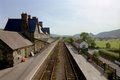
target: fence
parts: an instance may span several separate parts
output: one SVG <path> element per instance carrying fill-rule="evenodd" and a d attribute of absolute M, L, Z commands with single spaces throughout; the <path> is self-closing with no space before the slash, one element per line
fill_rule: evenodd
<path fill-rule="evenodd" d="M 92 55 L 88 53 L 87 54 L 86 56 L 86 52 L 85 54 L 83 54 L 85 58 L 90 57 L 91 58 L 93 63 L 97 64 L 103 71 L 104 69 L 104 71 L 108 78 L 112 79 L 113 80 L 120 80 L 120 77 L 116 75 L 116 69 L 113 68 L 109 65 L 100 60 Z"/>
<path fill-rule="evenodd" d="M 113 68 L 109 65 L 100 60 L 92 55 L 88 53 L 86 52 L 88 51 L 81 52 L 84 53 L 82 55 L 87 59 L 89 56 L 91 58 L 93 63 L 97 64 L 105 73 L 108 79 L 115 80 L 120 80 L 120 77 L 116 75 L 116 69 Z M 79 51 L 78 48 L 76 48 L 77 47 L 73 44 L 71 45 L 74 46 L 74 49 L 75 47 L 78 52 Z"/>

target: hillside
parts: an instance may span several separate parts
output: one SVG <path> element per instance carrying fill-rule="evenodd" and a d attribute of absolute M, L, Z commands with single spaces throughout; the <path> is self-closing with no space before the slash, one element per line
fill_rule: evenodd
<path fill-rule="evenodd" d="M 0 28 L 0 31 L 4 30 Z"/>
<path fill-rule="evenodd" d="M 74 38 L 80 38 L 80 33 L 78 34 L 73 35 Z M 88 34 L 93 37 L 94 37 L 94 34 L 90 33 Z"/>
<path fill-rule="evenodd" d="M 120 29 L 116 29 L 118 30 L 106 31 L 108 32 L 102 32 L 96 35 L 94 35 L 91 33 L 89 33 L 90 36 L 98 38 L 120 38 Z M 72 37 L 76 38 L 80 38 L 80 32 L 79 34 L 76 34 Z"/>
<path fill-rule="evenodd" d="M 70 35 L 62 35 L 54 34 L 50 34 L 51 37 L 73 37 Z"/>
<path fill-rule="evenodd" d="M 80 38 L 80 33 L 78 34 L 73 35 L 74 38 Z"/>
<path fill-rule="evenodd" d="M 51 37 L 61 37 L 61 35 L 54 34 L 50 34 Z"/>
<path fill-rule="evenodd" d="M 118 30 L 106 31 L 108 32 L 102 32 L 94 36 L 97 38 L 120 38 L 120 29 L 116 29 Z"/>

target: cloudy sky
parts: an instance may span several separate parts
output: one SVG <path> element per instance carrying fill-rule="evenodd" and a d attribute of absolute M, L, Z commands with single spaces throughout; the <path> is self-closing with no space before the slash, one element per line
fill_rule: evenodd
<path fill-rule="evenodd" d="M 100 32 L 113 30 L 118 29 L 120 28 L 120 0 L 1 0 L 0 3 L 0 28 L 4 28 L 9 17 L 10 18 L 20 18 L 20 14 L 23 12 L 26 12 L 32 16 L 37 16 L 40 21 L 43 21 L 43 25 L 46 27 L 50 27 L 51 31 L 51 33 L 61 34 L 68 35 L 72 35 L 77 33 L 86 32 L 90 32 L 96 34 Z"/>

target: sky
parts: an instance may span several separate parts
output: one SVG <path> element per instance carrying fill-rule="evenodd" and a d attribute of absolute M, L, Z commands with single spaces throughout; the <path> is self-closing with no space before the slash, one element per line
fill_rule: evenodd
<path fill-rule="evenodd" d="M 0 28 L 4 28 L 7 22 L 8 18 L 20 18 L 22 12 L 27 12 L 25 13 L 32 15 L 30 16 L 34 16 L 38 17 L 39 21 L 43 21 L 43 26 L 46 27 L 50 27 L 50 32 L 55 34 L 66 35 L 73 35 L 78 33 L 85 32 L 96 34 L 97 34 L 104 31 L 109 31 L 113 30 L 120 29 L 120 0 L 1 0 L 0 3 Z"/>

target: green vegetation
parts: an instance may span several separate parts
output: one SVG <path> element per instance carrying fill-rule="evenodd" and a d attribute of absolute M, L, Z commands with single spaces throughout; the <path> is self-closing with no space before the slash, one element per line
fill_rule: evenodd
<path fill-rule="evenodd" d="M 86 41 L 89 45 L 89 47 L 94 48 L 95 46 L 95 39 L 87 33 L 86 32 L 82 32 L 80 35 L 80 40 L 82 41 Z"/>
<path fill-rule="evenodd" d="M 114 74 L 111 70 L 107 69 L 106 71 L 107 75 L 107 78 L 111 80 L 113 80 L 113 74 Z"/>
<path fill-rule="evenodd" d="M 108 41 L 106 44 L 106 48 L 109 48 L 107 49 L 111 48 L 111 45 Z"/>
<path fill-rule="evenodd" d="M 112 61 L 120 59 L 119 58 L 119 54 L 114 53 L 116 52 L 111 52 L 104 49 L 100 50 L 99 51 L 100 55 L 105 58 Z"/>
<path fill-rule="evenodd" d="M 93 54 L 94 57 L 99 58 L 100 56 L 100 54 L 99 53 L 95 51 Z"/>
<path fill-rule="evenodd" d="M 104 40 L 96 40 L 95 39 L 96 47 L 102 48 L 106 48 L 106 43 L 110 43 L 111 46 L 110 47 L 114 49 L 119 49 L 120 41 L 120 39 L 112 39 L 106 40 L 102 39 Z"/>
<path fill-rule="evenodd" d="M 117 53 L 117 54 L 120 53 L 120 49 L 106 49 L 109 51 Z"/>
<path fill-rule="evenodd" d="M 69 43 L 73 43 L 74 40 L 70 37 L 66 37 L 68 38 L 64 38 L 64 41 Z"/>

